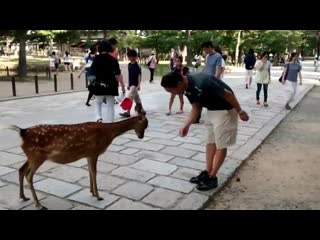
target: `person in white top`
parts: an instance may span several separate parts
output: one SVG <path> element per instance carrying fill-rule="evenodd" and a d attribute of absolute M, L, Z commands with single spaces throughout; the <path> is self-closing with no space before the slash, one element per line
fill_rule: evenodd
<path fill-rule="evenodd" d="M 63 58 L 65 69 L 65 71 L 70 71 L 70 65 L 72 64 L 72 60 L 70 55 L 68 51 L 66 51 L 64 56 Z M 73 70 L 72 68 L 71 66 L 71 70 Z"/>
<path fill-rule="evenodd" d="M 150 57 L 148 59 L 147 65 L 148 65 L 150 72 L 150 78 L 149 82 L 151 83 L 153 82 L 155 67 L 156 69 L 156 59 L 154 55 L 154 52 L 152 52 Z"/>
<path fill-rule="evenodd" d="M 260 92 L 263 84 L 264 98 L 264 107 L 268 107 L 267 99 L 268 97 L 268 84 L 270 83 L 271 79 L 271 64 L 268 60 L 268 54 L 269 53 L 265 52 L 261 55 L 261 60 L 256 61 L 254 68 L 256 69 L 256 72 L 255 79 L 257 83 L 257 88 L 256 95 L 257 105 L 260 105 Z"/>

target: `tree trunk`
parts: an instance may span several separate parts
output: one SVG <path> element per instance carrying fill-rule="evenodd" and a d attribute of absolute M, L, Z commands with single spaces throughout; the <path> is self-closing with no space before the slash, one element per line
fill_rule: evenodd
<path fill-rule="evenodd" d="M 26 49 L 25 51 L 26 45 L 26 39 L 22 38 L 20 38 L 19 55 L 18 73 L 19 78 L 25 77 L 27 74 L 27 68 L 26 53 Z"/>
<path fill-rule="evenodd" d="M 241 40 L 241 34 L 242 30 L 239 30 L 237 36 L 237 40 L 235 52 L 235 63 L 236 67 L 238 65 L 239 53 L 239 48 Z"/>
<path fill-rule="evenodd" d="M 192 55 L 191 55 L 192 53 L 190 44 L 191 36 L 191 30 L 186 30 L 186 36 L 185 34 L 187 44 L 186 47 L 187 56 L 186 57 L 187 66 L 191 66 L 192 64 Z"/>

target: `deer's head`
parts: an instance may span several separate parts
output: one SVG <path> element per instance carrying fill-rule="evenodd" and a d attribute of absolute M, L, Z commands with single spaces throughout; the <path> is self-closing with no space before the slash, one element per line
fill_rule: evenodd
<path fill-rule="evenodd" d="M 139 113 L 139 121 L 136 125 L 134 129 L 134 130 L 136 134 L 139 139 L 143 139 L 144 138 L 144 134 L 145 130 L 148 126 L 148 120 L 145 115 L 147 114 L 143 113 Z"/>

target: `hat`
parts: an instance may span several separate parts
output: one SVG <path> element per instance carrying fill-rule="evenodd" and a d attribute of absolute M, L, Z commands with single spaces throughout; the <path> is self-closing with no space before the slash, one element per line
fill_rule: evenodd
<path fill-rule="evenodd" d="M 123 109 L 123 110 L 127 110 L 131 109 L 133 103 L 131 99 L 127 97 L 126 98 L 125 97 L 120 105 Z"/>

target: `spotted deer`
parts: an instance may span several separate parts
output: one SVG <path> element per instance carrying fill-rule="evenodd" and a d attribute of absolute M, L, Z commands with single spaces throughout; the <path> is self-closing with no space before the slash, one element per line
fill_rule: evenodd
<path fill-rule="evenodd" d="M 0 128 L 14 130 L 19 132 L 23 142 L 21 146 L 27 158 L 26 162 L 19 168 L 19 188 L 20 198 L 25 201 L 30 200 L 24 194 L 23 181 L 25 176 L 29 185 L 35 205 L 39 209 L 48 209 L 41 205 L 37 197 L 33 184 L 33 177 L 38 168 L 46 161 L 49 160 L 59 164 L 66 164 L 71 163 L 83 158 L 87 158 L 90 183 L 90 191 L 97 200 L 104 200 L 99 196 L 96 177 L 97 173 L 97 161 L 99 156 L 106 151 L 108 147 L 116 137 L 130 130 L 134 130 L 139 139 L 143 139 L 145 130 L 148 126 L 148 121 L 143 112 L 138 115 L 122 121 L 111 123 L 107 123 L 89 122 L 77 124 L 63 125 L 38 125 L 24 129 L 22 129 L 14 125 Z"/>

